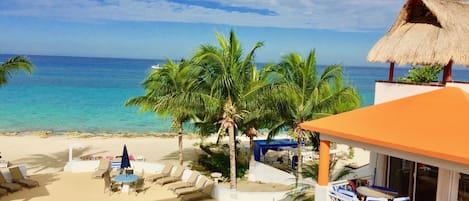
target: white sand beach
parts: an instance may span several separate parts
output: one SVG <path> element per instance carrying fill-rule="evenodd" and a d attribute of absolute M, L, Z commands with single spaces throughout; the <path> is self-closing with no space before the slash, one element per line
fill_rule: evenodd
<path fill-rule="evenodd" d="M 68 160 L 69 154 L 69 146 L 73 144 L 79 145 L 82 147 L 73 149 L 73 155 L 75 159 L 81 156 L 117 156 L 122 155 L 123 145 L 126 144 L 129 154 L 136 156 L 143 156 L 146 161 L 157 162 L 172 162 L 176 163 L 178 160 L 178 144 L 177 137 L 89 137 L 83 138 L 83 137 L 56 135 L 44 138 L 39 136 L 31 135 L 21 135 L 17 136 L 0 136 L 0 149 L 2 160 L 6 160 L 15 165 L 21 164 L 27 166 L 29 174 L 52 173 L 61 171 Z M 201 141 L 197 138 L 184 137 L 183 142 L 183 148 L 186 165 L 191 162 L 199 150 L 194 144 Z"/>
<path fill-rule="evenodd" d="M 46 138 L 34 135 L 18 135 L 16 136 L 0 136 L 0 145 L 2 160 L 8 161 L 13 165 L 25 165 L 31 178 L 39 181 L 40 185 L 39 187 L 28 189 L 23 187 L 23 190 L 9 194 L 0 198 L 1 201 L 5 200 L 32 200 L 36 201 L 47 200 L 160 200 L 175 200 L 176 196 L 169 190 L 157 185 L 153 185 L 144 192 L 140 193 L 138 196 L 134 193 L 104 193 L 104 181 L 101 179 L 91 179 L 91 173 L 77 173 L 63 172 L 63 168 L 68 160 L 69 154 L 69 145 L 73 144 L 81 146 L 73 150 L 74 159 L 83 156 L 117 156 L 122 154 L 123 146 L 126 143 L 129 154 L 137 156 L 144 156 L 146 161 L 169 163 L 177 164 L 178 158 L 177 137 L 82 137 L 58 135 L 51 136 Z M 184 137 L 184 153 L 186 166 L 197 156 L 198 148 L 192 145 L 200 141 L 196 138 Z"/>
<path fill-rule="evenodd" d="M 69 146 L 73 144 L 80 146 L 73 149 L 73 157 L 77 159 L 84 156 L 117 156 L 122 154 L 123 145 L 126 144 L 129 154 L 136 156 L 143 156 L 146 161 L 178 164 L 178 141 L 176 136 L 164 137 L 147 136 L 143 137 L 124 137 L 105 135 L 94 137 L 83 137 L 83 135 L 51 135 L 47 137 L 31 134 L 26 135 L 0 136 L 0 149 L 2 160 L 8 161 L 13 165 L 23 165 L 27 167 L 29 175 L 40 182 L 40 186 L 32 189 L 26 189 L 1 197 L 0 201 L 21 200 L 41 201 L 46 200 L 154 200 L 168 201 L 176 199 L 176 195 L 162 187 L 155 185 L 139 195 L 122 193 L 109 194 L 104 192 L 104 184 L 102 179 L 91 179 L 91 173 L 77 173 L 63 172 L 63 169 L 69 158 Z M 183 138 L 184 164 L 187 168 L 201 151 L 196 144 L 201 142 L 199 138 L 188 135 Z M 286 190 L 285 186 L 274 184 L 259 185 L 259 183 L 240 182 L 238 186 L 239 190 L 266 192 L 274 190 Z M 368 153 L 358 151 L 353 160 L 359 163 L 368 162 Z M 247 139 L 239 137 L 245 143 Z M 210 137 L 209 141 L 215 141 Z"/>

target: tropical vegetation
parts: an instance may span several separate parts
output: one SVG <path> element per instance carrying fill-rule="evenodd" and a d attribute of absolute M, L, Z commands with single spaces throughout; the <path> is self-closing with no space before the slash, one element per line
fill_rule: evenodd
<path fill-rule="evenodd" d="M 406 76 L 402 78 L 400 76 L 397 80 L 401 82 L 426 83 L 435 82 L 438 80 L 438 76 L 443 69 L 443 66 L 439 65 L 416 66 L 412 65 L 411 68 Z"/>
<path fill-rule="evenodd" d="M 332 171 L 336 170 L 336 166 L 339 161 L 349 158 L 353 157 L 353 148 L 351 148 L 348 154 L 344 155 L 336 155 L 335 157 L 331 158 L 331 162 L 329 164 L 329 181 L 338 181 L 342 179 L 346 176 L 352 173 L 352 169 L 344 167 L 334 172 Z M 296 188 L 290 191 L 286 195 L 286 197 L 292 200 L 299 201 L 314 200 L 314 194 L 312 193 L 314 188 L 313 184 L 309 183 L 300 183 Z M 302 173 L 304 177 L 312 178 L 313 180 L 317 182 L 319 173 L 319 164 L 315 161 L 310 164 L 304 166 L 305 171 Z"/>
<path fill-rule="evenodd" d="M 345 84 L 342 79 L 343 75 L 341 66 L 337 65 L 326 66 L 320 75 L 318 72 L 315 56 L 315 50 L 309 52 L 306 58 L 302 58 L 298 53 L 291 53 L 283 57 L 279 64 L 270 66 L 268 70 L 275 74 L 273 82 L 277 84 L 274 90 L 275 98 L 269 98 L 268 104 L 272 108 L 276 108 L 278 113 L 270 128 L 269 138 L 271 138 L 286 128 L 291 136 L 297 139 L 298 171 L 298 175 L 301 179 L 302 173 L 302 158 L 301 149 L 304 139 L 310 138 L 313 139 L 312 143 L 318 147 L 319 141 L 319 133 L 314 133 L 304 130 L 300 126 L 301 123 L 311 120 L 357 108 L 360 104 L 360 96 L 354 87 Z"/>
<path fill-rule="evenodd" d="M 0 86 L 7 84 L 13 73 L 15 73 L 19 71 L 23 71 L 28 73 L 30 74 L 34 71 L 34 67 L 30 60 L 24 56 L 16 56 L 6 60 L 0 67 Z"/>
<path fill-rule="evenodd" d="M 204 108 L 204 101 L 202 100 L 205 95 L 200 93 L 196 90 L 201 81 L 199 76 L 201 72 L 199 68 L 192 66 L 190 62 L 184 61 L 177 63 L 167 58 L 167 63 L 163 64 L 161 68 L 153 70 L 145 79 L 142 85 L 145 90 L 145 94 L 142 96 L 134 97 L 126 101 L 125 106 L 140 106 L 139 111 L 144 112 L 151 111 L 163 116 L 171 115 L 172 120 L 171 129 L 178 133 L 179 159 L 179 163 L 183 165 L 183 152 L 182 147 L 183 123 L 188 121 L 193 118 L 198 108 Z"/>
<path fill-rule="evenodd" d="M 216 33 L 217 45 L 203 44 L 198 48 L 190 59 L 176 63 L 169 59 L 166 64 L 150 73 L 141 85 L 145 88 L 145 94 L 128 100 L 125 105 L 140 106 L 140 111 L 150 111 L 160 115 L 170 115 L 173 121 L 172 128 L 177 131 L 180 141 L 180 161 L 182 161 L 181 142 L 184 122 L 191 122 L 196 132 L 203 136 L 217 133 L 220 139 L 227 134 L 229 141 L 227 154 L 223 151 L 215 152 L 210 151 L 206 146 L 202 148 L 211 155 L 199 161 L 212 169 L 224 168 L 223 175 L 230 179 L 230 188 L 235 189 L 237 176 L 243 175 L 246 168 L 237 158 L 236 135 L 245 135 L 249 137 L 251 146 L 250 160 L 253 161 L 253 138 L 258 135 L 260 129 L 267 129 L 269 133 L 269 139 L 285 130 L 298 140 L 298 146 L 308 139 L 318 145 L 319 134 L 301 130 L 300 124 L 307 121 L 338 113 L 356 108 L 360 105 L 360 98 L 356 90 L 342 80 L 343 76 L 342 68 L 338 65 L 325 66 L 321 71 L 316 67 L 315 51 L 310 51 L 306 58 L 302 58 L 300 54 L 291 53 L 283 57 L 278 64 L 267 64 L 259 70 L 254 60 L 256 51 L 263 46 L 263 42 L 257 42 L 245 53 L 233 30 L 226 39 L 220 33 Z M 298 173 L 301 177 L 301 158 L 299 158 Z M 301 156 L 301 146 L 298 147 L 298 155 Z M 226 166 L 230 167 L 228 173 Z"/>

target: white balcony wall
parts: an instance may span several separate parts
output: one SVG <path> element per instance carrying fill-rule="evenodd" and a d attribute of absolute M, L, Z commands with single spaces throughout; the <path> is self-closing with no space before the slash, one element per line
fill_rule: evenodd
<path fill-rule="evenodd" d="M 444 85 L 422 85 L 412 84 L 400 83 L 380 82 L 375 82 L 375 91 L 374 104 L 377 104 L 410 96 L 427 92 L 441 88 Z"/>

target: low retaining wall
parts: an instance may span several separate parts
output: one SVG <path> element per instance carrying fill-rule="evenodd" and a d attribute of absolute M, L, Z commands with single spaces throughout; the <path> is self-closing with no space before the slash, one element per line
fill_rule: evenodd
<path fill-rule="evenodd" d="M 255 163 L 252 170 L 249 170 L 248 180 L 251 181 L 258 181 L 266 183 L 277 183 L 281 184 L 290 185 L 295 184 L 296 178 L 294 175 L 288 173 L 278 169 L 265 164 L 259 162 L 255 162 Z"/>
<path fill-rule="evenodd" d="M 231 189 L 223 187 L 220 185 L 215 185 L 215 186 L 211 194 L 213 198 L 214 198 L 220 201 L 275 201 L 282 200 L 288 191 L 270 192 L 248 192 L 232 191 Z"/>

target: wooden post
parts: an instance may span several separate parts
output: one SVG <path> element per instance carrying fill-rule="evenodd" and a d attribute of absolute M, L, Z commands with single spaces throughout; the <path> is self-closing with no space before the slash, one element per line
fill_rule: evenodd
<path fill-rule="evenodd" d="M 446 84 L 446 82 L 452 81 L 452 65 L 453 61 L 451 60 L 450 60 L 447 65 L 444 66 L 443 76 L 442 81 L 443 84 Z"/>
<path fill-rule="evenodd" d="M 393 81 L 394 69 L 395 64 L 396 63 L 392 62 L 390 64 L 388 81 L 392 82 Z"/>

